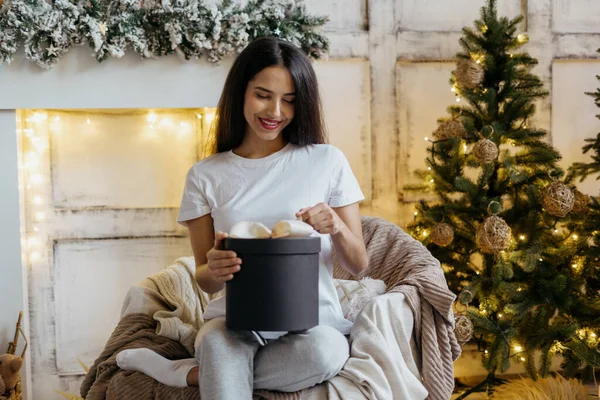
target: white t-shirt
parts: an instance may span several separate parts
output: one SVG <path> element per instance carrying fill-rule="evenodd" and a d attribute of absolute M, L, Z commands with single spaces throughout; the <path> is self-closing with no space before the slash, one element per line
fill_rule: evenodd
<path fill-rule="evenodd" d="M 185 221 L 197 218 L 210 213 L 213 219 L 215 231 L 229 232 L 234 224 L 241 221 L 260 222 L 270 228 L 278 221 L 295 219 L 295 213 L 302 209 L 323 202 L 333 207 L 341 207 L 361 201 L 364 196 L 344 154 L 331 144 L 301 146 L 287 144 L 283 149 L 266 157 L 258 159 L 243 158 L 230 151 L 216 154 L 198 162 L 188 172 L 179 214 L 177 221 L 185 226 Z M 344 318 L 333 280 L 333 268 L 332 247 L 330 235 L 315 234 L 321 237 L 319 284 L 319 324 L 331 326 L 348 335 L 353 324 Z M 205 320 L 225 315 L 225 295 L 210 302 L 204 314 Z M 264 338 L 273 339 L 281 336 L 283 332 L 261 332 Z"/>

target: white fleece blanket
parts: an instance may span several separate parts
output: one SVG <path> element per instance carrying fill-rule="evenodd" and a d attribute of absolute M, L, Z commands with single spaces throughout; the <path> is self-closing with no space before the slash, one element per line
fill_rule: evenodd
<path fill-rule="evenodd" d="M 389 293 L 376 297 L 358 314 L 351 332 L 351 356 L 339 374 L 328 382 L 328 399 L 333 400 L 358 399 L 384 399 L 421 400 L 426 398 L 428 394 L 420 379 L 419 369 L 413 354 L 418 354 L 411 341 L 414 322 L 412 312 L 403 293 Z"/>

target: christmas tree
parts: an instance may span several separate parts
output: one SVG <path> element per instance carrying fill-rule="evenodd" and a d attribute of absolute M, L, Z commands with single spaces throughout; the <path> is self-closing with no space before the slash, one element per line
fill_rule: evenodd
<path fill-rule="evenodd" d="M 573 373 L 586 365 L 600 366 L 597 333 L 600 320 L 600 298 L 598 294 L 597 264 L 589 256 L 589 231 L 582 228 L 590 208 L 577 191 L 560 180 L 565 174 L 557 165 L 560 155 L 546 140 L 546 132 L 531 125 L 530 120 L 535 112 L 535 102 L 547 95 L 539 78 L 531 72 L 537 61 L 520 48 L 529 40 L 526 34 L 517 32 L 522 16 L 511 20 L 497 15 L 496 0 L 488 0 L 473 28 L 464 28 L 457 65 L 451 79 L 452 89 L 457 97 L 457 104 L 448 108 L 449 117 L 442 119 L 429 144 L 428 168 L 417 173 L 424 183 L 407 189 L 428 191 L 436 195 L 436 201 L 418 203 L 414 221 L 409 227 L 413 235 L 422 241 L 442 264 L 450 287 L 458 294 L 460 303 L 471 303 L 466 314 L 474 326 L 474 339 L 482 353 L 483 365 L 490 373 L 482 385 L 495 382 L 495 373 L 506 371 L 512 362 L 524 363 L 532 378 L 547 375 L 553 355 L 561 353 L 569 372 Z M 456 326 L 464 327 L 464 317 L 459 322 Z"/>

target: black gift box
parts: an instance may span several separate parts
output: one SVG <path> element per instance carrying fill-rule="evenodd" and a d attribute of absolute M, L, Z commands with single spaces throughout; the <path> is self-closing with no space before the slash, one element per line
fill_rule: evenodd
<path fill-rule="evenodd" d="M 275 331 L 293 331 L 309 329 L 319 324 L 318 314 L 319 256 L 321 246 L 320 237 L 307 237 L 303 238 L 267 239 L 243 239 L 227 238 L 224 242 L 224 249 L 235 251 L 242 261 L 241 270 L 234 274 L 234 278 L 226 283 L 226 324 L 228 328 L 238 330 Z"/>

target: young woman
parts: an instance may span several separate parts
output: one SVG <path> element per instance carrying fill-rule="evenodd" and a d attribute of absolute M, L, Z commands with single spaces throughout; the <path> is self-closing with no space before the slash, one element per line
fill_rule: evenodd
<path fill-rule="evenodd" d="M 256 221 L 270 227 L 280 220 L 301 218 L 321 235 L 319 290 L 319 325 L 302 333 L 232 331 L 225 327 L 225 297 L 213 300 L 204 313 L 205 322 L 197 337 L 195 359 L 170 361 L 146 349 L 126 350 L 117 356 L 120 368 L 141 371 L 166 384 L 173 386 L 199 386 L 201 399 L 251 399 L 253 389 L 296 391 L 330 379 L 341 370 L 349 355 L 347 337 L 353 323 L 344 319 L 333 281 L 332 244 L 342 266 L 357 275 L 367 268 L 368 260 L 362 235 L 358 204 L 364 197 L 343 153 L 335 147 L 326 144 L 316 75 L 309 60 L 301 50 L 277 38 L 263 38 L 252 42 L 236 59 L 227 77 L 215 118 L 216 154 L 195 164 L 188 172 L 178 221 L 188 227 L 197 268 L 195 277 L 201 289 L 210 294 L 220 291 L 244 265 L 234 252 L 222 250 L 222 242 L 233 225 L 240 221 Z"/>

